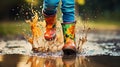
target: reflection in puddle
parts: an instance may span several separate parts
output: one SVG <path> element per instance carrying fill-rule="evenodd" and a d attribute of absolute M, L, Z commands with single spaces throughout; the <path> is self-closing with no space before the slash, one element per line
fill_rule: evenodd
<path fill-rule="evenodd" d="M 29 58 L 27 62 L 27 64 L 30 63 L 31 65 L 31 67 L 78 67 L 82 66 L 83 67 L 87 67 L 87 65 L 85 65 L 89 62 L 87 58 L 83 56 L 78 57 L 74 56 L 70 56 L 56 57 L 48 57 L 44 58 L 36 56 L 33 56 Z"/>
<path fill-rule="evenodd" d="M 32 56 L 18 55 L 1 55 L 0 58 L 0 67 L 120 67 L 119 61 L 120 59 L 119 55 L 118 57 L 116 56 L 117 57 L 113 56 L 85 56 L 87 57 L 83 56 L 76 56 L 78 57 L 74 56 L 70 56 L 54 57 L 49 56 L 47 57 Z"/>
<path fill-rule="evenodd" d="M 29 58 L 27 64 L 30 63 L 31 63 L 31 67 L 75 67 L 76 56 L 70 56 L 56 57 L 49 57 L 43 58 L 35 56 L 33 56 Z"/>

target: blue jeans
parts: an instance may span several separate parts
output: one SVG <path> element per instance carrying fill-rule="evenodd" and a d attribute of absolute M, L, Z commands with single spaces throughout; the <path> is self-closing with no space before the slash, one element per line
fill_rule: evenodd
<path fill-rule="evenodd" d="M 63 14 L 62 18 L 63 20 L 63 22 L 74 22 L 75 20 L 75 10 L 74 6 L 75 8 L 75 4 L 74 0 L 61 0 L 61 2 L 62 1 L 61 9 Z M 50 0 L 44 0 L 43 5 L 43 10 L 46 15 L 52 15 L 56 13 L 56 8 L 57 8 L 60 1 L 60 0 Z"/>

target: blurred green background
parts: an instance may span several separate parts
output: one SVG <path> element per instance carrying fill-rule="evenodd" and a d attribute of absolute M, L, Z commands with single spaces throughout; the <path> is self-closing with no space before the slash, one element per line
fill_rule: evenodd
<path fill-rule="evenodd" d="M 42 17 L 42 12 L 41 14 L 43 0 L 1 0 L 0 3 L 0 38 L 3 38 L 7 36 L 7 37 L 11 37 L 21 35 L 21 32 L 23 32 L 23 29 L 29 29 L 29 27 L 25 22 L 26 19 L 31 19 L 31 18 L 33 15 L 31 9 L 31 5 L 33 6 L 32 8 L 38 12 L 40 18 L 38 19 L 40 20 L 44 19 Z M 101 28 L 105 29 L 107 27 L 110 29 L 114 29 L 114 27 L 119 30 L 120 22 L 120 0 L 76 0 L 76 9 L 78 13 L 76 14 L 81 17 L 82 21 L 88 21 L 90 25 L 95 27 L 97 29 Z"/>

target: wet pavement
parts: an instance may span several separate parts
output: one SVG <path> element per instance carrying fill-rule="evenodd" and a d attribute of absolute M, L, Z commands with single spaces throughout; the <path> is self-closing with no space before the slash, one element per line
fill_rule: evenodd
<path fill-rule="evenodd" d="M 35 53 L 33 54 L 31 50 L 32 48 L 30 44 L 27 41 L 23 40 L 16 40 L 0 41 L 0 67 L 120 67 L 119 61 L 120 59 L 120 31 L 100 31 L 96 32 L 92 32 L 88 34 L 88 41 L 82 46 L 82 50 L 79 52 L 78 50 L 77 56 L 71 56 L 73 57 L 67 56 L 63 56 L 63 55 L 62 51 L 55 53 Z M 10 54 L 11 55 L 6 55 L 6 54 Z M 21 54 L 23 55 L 20 55 Z"/>

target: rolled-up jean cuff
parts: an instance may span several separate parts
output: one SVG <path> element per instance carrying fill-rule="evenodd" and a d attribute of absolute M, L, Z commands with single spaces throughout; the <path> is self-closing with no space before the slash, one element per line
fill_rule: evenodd
<path fill-rule="evenodd" d="M 56 10 L 52 11 L 48 10 L 44 10 L 43 8 L 43 13 L 47 15 L 52 15 L 56 14 Z"/>

